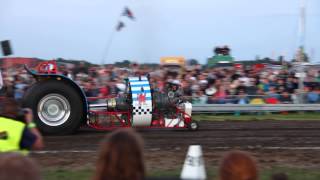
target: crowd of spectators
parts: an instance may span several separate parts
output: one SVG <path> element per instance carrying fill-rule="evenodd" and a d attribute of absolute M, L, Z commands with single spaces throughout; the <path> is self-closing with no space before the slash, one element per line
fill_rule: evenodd
<path fill-rule="evenodd" d="M 155 90 L 162 91 L 167 82 L 175 83 L 180 85 L 185 96 L 195 104 L 223 104 L 228 103 L 249 104 L 260 104 L 267 103 L 271 104 L 282 103 L 300 103 L 299 94 L 303 93 L 304 97 L 304 102 L 313 103 L 319 103 L 320 86 L 317 85 L 320 81 L 320 75 L 317 70 L 312 70 L 308 71 L 303 83 L 305 88 L 302 92 L 298 90 L 299 86 L 299 80 L 294 73 L 288 70 L 267 68 L 265 69 L 238 69 L 233 67 L 204 69 L 199 65 L 186 69 L 181 74 L 167 73 L 162 67 L 156 68 L 152 68 L 147 66 L 134 64 L 127 68 L 120 68 L 113 65 L 109 65 L 102 67 L 97 66 L 87 67 L 82 64 L 73 68 L 69 68 L 63 65 L 59 65 L 59 72 L 72 79 L 81 86 L 88 97 L 106 97 L 124 93 L 126 86 L 124 79 L 129 76 L 150 75 L 151 83 Z M 143 156 L 143 145 L 141 137 L 131 129 L 122 129 L 109 134 L 102 142 L 99 156 L 94 177 L 95 180 L 106 179 L 145 179 L 145 170 Z M 259 178 L 258 168 L 255 159 L 245 152 L 234 151 L 227 154 L 221 161 L 219 169 L 219 179 L 224 180 L 242 179 L 246 180 L 250 179 L 255 180 Z M 0 178 L 4 179 L 13 178 L 13 174 L 16 179 L 41 179 L 39 172 L 39 168 L 33 160 L 27 157 L 10 153 L 0 154 Z M 21 66 L 14 69 L 2 69 L 2 74 L 5 86 L 1 89 L 0 96 L 13 97 L 17 100 L 21 100 L 25 91 L 34 81 Z M 286 174 L 275 174 L 270 179 L 287 179 Z M 28 165 L 28 171 L 22 167 Z"/>
<path fill-rule="evenodd" d="M 72 68 L 65 65 L 59 65 L 59 72 L 72 79 L 82 87 L 88 97 L 106 97 L 124 93 L 126 86 L 124 79 L 129 76 L 150 74 L 152 86 L 156 90 L 162 91 L 168 81 L 179 84 L 183 91 L 184 96 L 194 104 L 224 104 L 228 103 L 243 104 L 262 104 L 266 103 L 270 104 L 283 103 L 320 103 L 320 89 L 318 85 L 320 81 L 320 75 L 318 70 L 308 70 L 303 82 L 304 86 L 304 91 L 299 90 L 299 81 L 294 72 L 283 69 L 263 68 L 265 69 L 239 69 L 231 66 L 222 68 L 204 68 L 200 65 L 196 65 L 188 68 L 180 73 L 169 73 L 162 67 L 154 68 L 144 65 L 133 64 L 126 68 L 120 68 L 113 65 L 99 66 L 86 66 L 82 63 Z M 0 96 L 11 96 L 18 100 L 22 99 L 24 91 L 35 81 L 26 72 L 22 67 L 12 69 L 3 69 L 4 88 L 0 92 Z"/>

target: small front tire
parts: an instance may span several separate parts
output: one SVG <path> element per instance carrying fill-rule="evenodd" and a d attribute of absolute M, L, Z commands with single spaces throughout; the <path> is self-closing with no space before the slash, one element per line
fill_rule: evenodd
<path fill-rule="evenodd" d="M 199 129 L 199 123 L 196 121 L 191 121 L 188 125 L 188 129 L 191 131 L 195 131 Z"/>

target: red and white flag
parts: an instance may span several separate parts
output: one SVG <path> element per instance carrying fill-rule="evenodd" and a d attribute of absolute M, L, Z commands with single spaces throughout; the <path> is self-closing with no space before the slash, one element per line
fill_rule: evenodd
<path fill-rule="evenodd" d="M 135 20 L 135 18 L 131 10 L 127 7 L 125 7 L 122 15 L 127 17 L 131 19 L 131 20 Z"/>

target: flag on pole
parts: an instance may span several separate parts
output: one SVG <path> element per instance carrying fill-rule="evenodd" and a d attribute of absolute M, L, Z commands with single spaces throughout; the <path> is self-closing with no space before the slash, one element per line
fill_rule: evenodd
<path fill-rule="evenodd" d="M 116 29 L 117 31 L 121 31 L 121 29 L 125 27 L 125 24 L 121 21 L 119 21 L 117 26 Z"/>
<path fill-rule="evenodd" d="M 126 16 L 132 20 L 135 20 L 135 18 L 131 10 L 127 7 L 125 7 L 122 15 L 125 16 Z"/>

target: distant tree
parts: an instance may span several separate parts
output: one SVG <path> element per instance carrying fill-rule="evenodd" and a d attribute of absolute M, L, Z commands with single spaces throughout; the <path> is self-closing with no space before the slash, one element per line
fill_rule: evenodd
<path fill-rule="evenodd" d="M 144 65 L 147 67 L 154 68 L 158 68 L 159 66 L 159 64 L 157 63 L 145 63 Z"/>
<path fill-rule="evenodd" d="M 280 62 L 284 61 L 284 56 L 279 56 L 278 59 L 279 63 Z"/>
<path fill-rule="evenodd" d="M 114 65 L 118 67 L 124 67 L 129 68 L 131 63 L 129 60 L 124 60 L 121 62 L 115 62 Z"/>
<path fill-rule="evenodd" d="M 265 61 L 271 61 L 272 59 L 268 57 L 266 57 L 261 60 Z"/>
<path fill-rule="evenodd" d="M 73 64 L 74 66 L 78 66 L 81 64 L 83 65 L 81 66 L 90 67 L 93 65 L 94 65 L 94 64 L 87 62 L 89 61 L 84 60 L 80 60 L 68 59 L 60 58 L 56 58 L 56 60 L 58 64 L 60 63 L 64 63 Z"/>

